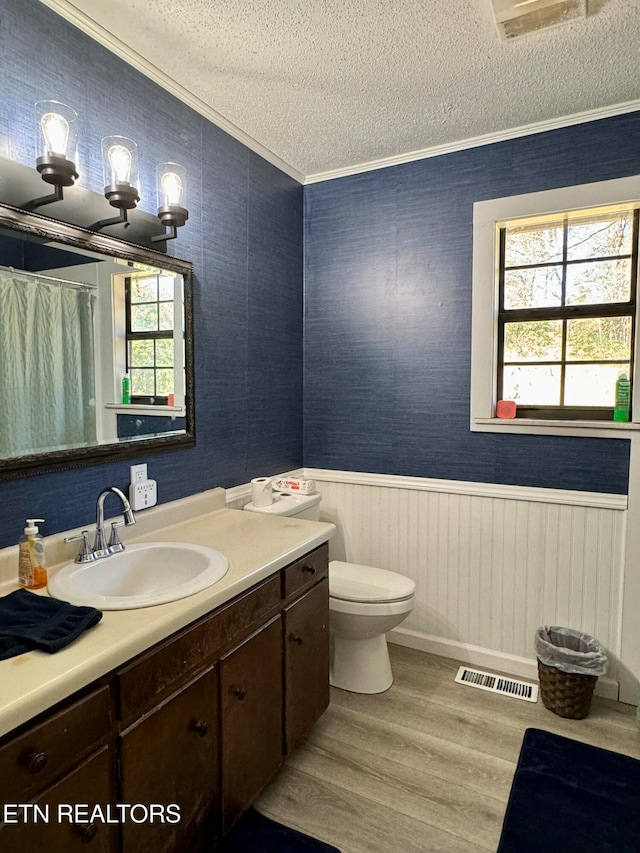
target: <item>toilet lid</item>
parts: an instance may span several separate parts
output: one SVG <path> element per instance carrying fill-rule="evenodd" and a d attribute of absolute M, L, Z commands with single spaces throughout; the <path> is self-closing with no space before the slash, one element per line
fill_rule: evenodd
<path fill-rule="evenodd" d="M 337 561 L 331 561 L 329 565 L 329 589 L 331 597 L 344 600 L 369 603 L 397 601 L 409 599 L 415 592 L 415 584 L 413 580 L 397 573 L 372 567 Z"/>

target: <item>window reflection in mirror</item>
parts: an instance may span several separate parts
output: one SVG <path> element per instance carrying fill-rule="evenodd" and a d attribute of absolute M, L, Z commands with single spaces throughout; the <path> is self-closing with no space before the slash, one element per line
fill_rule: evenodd
<path fill-rule="evenodd" d="M 52 239 L 43 233 L 42 217 L 20 214 L 26 222 L 36 221 L 38 233 L 0 225 L 0 400 L 0 469 L 18 469 L 22 460 L 33 464 L 78 459 L 92 462 L 92 448 L 101 458 L 117 456 L 118 448 L 141 452 L 146 443 L 163 445 L 193 437 L 189 396 L 187 323 L 184 292 L 191 284 L 190 264 L 124 243 L 122 254 L 116 254 L 118 241 L 108 237 L 103 248 L 100 235 L 82 233 L 76 242 L 73 225 L 62 239 Z M 130 403 L 123 402 L 123 377 L 127 374 L 130 384 Z M 56 222 L 56 231 L 66 227 Z"/>

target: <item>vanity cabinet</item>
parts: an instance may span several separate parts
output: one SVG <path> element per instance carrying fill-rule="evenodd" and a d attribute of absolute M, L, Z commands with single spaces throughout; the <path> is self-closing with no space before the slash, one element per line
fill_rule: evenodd
<path fill-rule="evenodd" d="M 283 756 L 282 731 L 283 708 L 282 637 L 281 618 L 279 614 L 223 658 L 220 663 L 222 782 L 223 831 L 227 831 L 235 821 L 249 806 L 279 769 Z"/>
<path fill-rule="evenodd" d="M 89 848 L 106 853 L 160 853 L 179 850 L 213 850 L 218 838 L 227 831 L 273 777 L 284 759 L 306 734 L 329 703 L 328 548 L 325 544 L 130 661 L 30 724 L 0 739 L 0 804 L 50 805 L 49 821 L 0 825 L 0 850 L 23 852 L 42 848 L 55 853 Z M 129 816 L 122 821 L 57 821 L 57 803 L 100 805 L 104 810 L 117 804 L 140 805 L 137 818 L 147 809 L 148 819 L 139 824 Z M 180 822 L 168 821 L 167 805 L 179 806 Z M 151 813 L 150 806 L 164 807 L 163 817 Z"/>
<path fill-rule="evenodd" d="M 109 686 L 103 686 L 96 690 L 92 690 L 33 724 L 22 728 L 20 732 L 0 745 L 0 804 L 14 807 L 7 815 L 7 823 L 0 825 L 0 850 L 9 853 L 24 853 L 31 850 L 71 851 L 85 849 L 87 844 L 101 853 L 115 853 L 118 849 L 117 827 L 91 821 L 82 815 L 77 822 L 68 807 L 78 803 L 87 804 L 87 813 L 96 805 L 106 806 L 116 801 L 115 780 L 113 776 L 114 752 L 110 745 L 112 719 Z M 27 807 L 17 813 L 15 806 Z"/>
<path fill-rule="evenodd" d="M 106 745 L 97 753 L 34 799 L 32 803 L 39 808 L 39 815 L 46 815 L 47 819 L 37 819 L 32 815 L 26 824 L 6 825 L 0 835 L 0 849 L 5 853 L 29 853 L 33 851 L 86 851 L 89 844 L 89 850 L 99 853 L 117 853 L 119 848 L 117 825 L 88 820 L 92 808 L 115 802 L 112 783 L 112 754 Z M 86 818 L 74 823 L 74 815 L 68 814 L 67 807 L 79 803 L 88 805 Z"/>
<path fill-rule="evenodd" d="M 328 580 L 327 577 L 283 610 L 284 656 L 284 686 L 285 754 L 289 754 L 301 741 L 329 704 L 329 607 Z"/>
<path fill-rule="evenodd" d="M 219 799 L 219 763 L 217 701 L 218 681 L 216 668 L 210 667 L 119 734 L 119 751 L 120 801 L 129 804 L 180 804 L 180 819 L 179 823 L 168 823 L 165 815 L 138 825 L 129 820 L 122 827 L 122 853 L 172 853 L 181 847 L 193 850 L 199 837 L 215 838 L 217 831 L 217 803 Z"/>
<path fill-rule="evenodd" d="M 20 732 L 0 745 L 0 803 L 26 803 L 37 793 L 42 791 L 106 742 L 111 725 L 111 707 L 108 687 L 104 687 L 87 692 L 75 701 L 65 704 L 61 709 L 45 715 L 38 722 L 22 728 Z"/>

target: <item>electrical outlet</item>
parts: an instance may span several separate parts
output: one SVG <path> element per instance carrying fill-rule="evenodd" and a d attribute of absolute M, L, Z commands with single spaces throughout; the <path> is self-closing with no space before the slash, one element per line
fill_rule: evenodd
<path fill-rule="evenodd" d="M 145 480 L 141 482 L 132 482 L 129 487 L 129 501 L 132 509 L 138 511 L 154 506 L 157 502 L 157 484 L 155 480 Z"/>
<path fill-rule="evenodd" d="M 130 483 L 134 484 L 143 482 L 147 480 L 147 464 L 140 464 L 136 465 L 130 465 Z"/>

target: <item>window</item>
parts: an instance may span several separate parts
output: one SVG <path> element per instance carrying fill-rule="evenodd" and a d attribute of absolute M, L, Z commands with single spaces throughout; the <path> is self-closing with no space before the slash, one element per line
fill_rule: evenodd
<path fill-rule="evenodd" d="M 170 275 L 144 273 L 138 276 L 128 276 L 125 281 L 126 338 L 126 368 L 131 380 L 131 403 L 166 405 L 174 391 L 175 344 L 174 340 L 176 279 Z"/>
<path fill-rule="evenodd" d="M 639 335 L 637 291 L 640 193 L 640 175 L 632 177 L 478 202 L 474 203 L 470 427 L 472 431 L 550 434 L 630 439 L 631 431 L 640 429 L 640 383 L 634 381 Z M 615 382 L 620 372 L 627 372 L 632 382 L 631 421 L 623 424 L 611 420 Z M 516 398 L 519 415 L 513 419 L 496 418 L 496 400 Z"/>
<path fill-rule="evenodd" d="M 600 210 L 589 213 L 569 213 L 542 221 L 534 218 L 499 227 L 499 280 L 497 397 L 516 401 L 518 417 L 531 418 L 612 420 L 615 382 L 622 371 L 630 378 L 633 374 L 638 248 L 638 210 Z"/>

